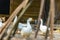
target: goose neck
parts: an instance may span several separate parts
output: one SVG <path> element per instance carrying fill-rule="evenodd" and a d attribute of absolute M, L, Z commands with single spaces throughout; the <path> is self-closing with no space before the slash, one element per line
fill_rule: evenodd
<path fill-rule="evenodd" d="M 41 19 L 41 25 L 43 25 L 43 21 Z"/>
<path fill-rule="evenodd" d="M 31 28 L 30 22 L 28 20 L 27 23 L 27 28 Z"/>

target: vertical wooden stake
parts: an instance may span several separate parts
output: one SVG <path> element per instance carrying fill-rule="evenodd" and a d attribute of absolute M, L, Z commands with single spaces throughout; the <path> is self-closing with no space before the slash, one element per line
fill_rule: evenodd
<path fill-rule="evenodd" d="M 50 19 L 50 10 L 49 13 L 46 25 L 47 25 L 47 29 L 45 37 L 45 40 L 47 40 L 47 39 L 49 32 L 48 27 L 49 29 Z"/>
<path fill-rule="evenodd" d="M 41 4 L 40 9 L 38 20 L 38 26 L 35 36 L 36 39 L 39 29 L 40 25 L 40 20 L 42 13 L 44 5 L 45 0 L 41 0 Z"/>
<path fill-rule="evenodd" d="M 50 4 L 51 2 L 50 7 L 50 22 L 51 20 L 50 25 L 51 35 L 50 36 L 50 40 L 53 40 L 53 33 L 54 21 L 54 17 L 55 13 L 54 15 L 55 11 L 55 7 L 54 0 L 50 0 Z"/>

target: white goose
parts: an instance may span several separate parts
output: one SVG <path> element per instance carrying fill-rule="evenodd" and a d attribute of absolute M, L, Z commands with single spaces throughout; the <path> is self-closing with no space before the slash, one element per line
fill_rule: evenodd
<path fill-rule="evenodd" d="M 32 18 L 29 18 L 27 21 L 27 27 L 23 27 L 21 31 L 21 35 L 26 38 L 29 37 L 32 32 L 32 28 L 30 24 L 30 21 L 32 21 Z"/>
<path fill-rule="evenodd" d="M 45 25 L 43 25 L 43 20 L 41 18 L 40 22 L 41 20 L 40 28 L 41 32 L 46 33 L 47 30 L 47 26 Z M 49 31 L 50 29 L 51 28 L 48 29 Z"/>
<path fill-rule="evenodd" d="M 17 21 L 17 17 L 16 15 L 13 21 L 9 26 L 8 31 L 7 29 L 7 33 L 8 35 L 12 27 L 16 22 Z"/>

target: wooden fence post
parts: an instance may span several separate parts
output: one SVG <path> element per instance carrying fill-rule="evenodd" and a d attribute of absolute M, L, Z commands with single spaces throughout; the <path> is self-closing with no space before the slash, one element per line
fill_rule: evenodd
<path fill-rule="evenodd" d="M 53 40 L 53 33 L 54 21 L 55 11 L 55 7 L 54 0 L 50 0 L 50 4 L 51 2 L 50 7 L 50 29 L 51 31 L 50 40 Z"/>

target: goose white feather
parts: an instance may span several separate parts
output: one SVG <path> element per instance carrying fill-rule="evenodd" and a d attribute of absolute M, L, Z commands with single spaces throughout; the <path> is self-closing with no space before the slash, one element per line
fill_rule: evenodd
<path fill-rule="evenodd" d="M 6 23 L 2 23 L 2 19 L 0 17 L 0 27 L 1 27 Z"/>
<path fill-rule="evenodd" d="M 43 25 L 43 20 L 41 18 L 40 22 L 41 20 L 40 29 L 43 33 L 46 33 L 47 30 L 47 26 L 45 25 Z M 48 29 L 49 31 L 50 29 L 51 28 Z"/>
<path fill-rule="evenodd" d="M 14 24 L 15 24 L 17 20 L 17 16 L 15 16 L 13 23 Z"/>
<path fill-rule="evenodd" d="M 24 37 L 26 37 L 30 36 L 30 35 L 32 32 L 32 28 L 30 24 L 30 21 L 32 21 L 32 18 L 29 18 L 27 21 L 27 27 L 23 27 L 21 31 L 21 35 Z"/>
<path fill-rule="evenodd" d="M 27 24 L 19 23 L 18 25 L 18 29 L 21 30 L 22 28 L 27 26 Z"/>

